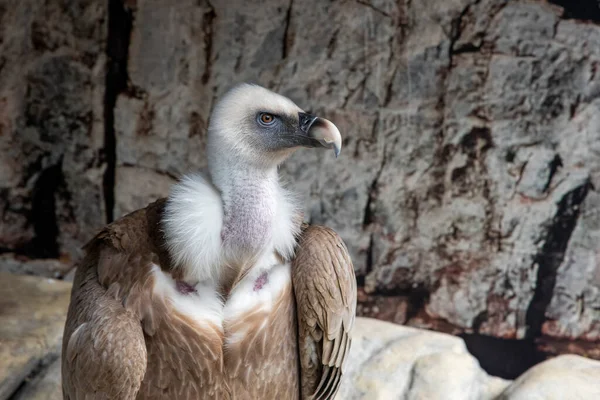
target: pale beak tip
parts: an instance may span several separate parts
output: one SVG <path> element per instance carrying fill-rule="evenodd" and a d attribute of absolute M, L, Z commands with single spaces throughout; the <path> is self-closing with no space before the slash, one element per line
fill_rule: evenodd
<path fill-rule="evenodd" d="M 333 149 L 336 159 L 337 159 L 341 151 L 342 143 L 342 138 L 337 126 L 330 121 L 329 120 L 325 120 L 330 132 L 331 137 L 330 138 L 331 146 Z"/>
<path fill-rule="evenodd" d="M 314 124 L 309 129 L 308 135 L 319 142 L 324 148 L 333 149 L 336 158 L 338 158 L 341 151 L 342 143 L 342 137 L 336 125 L 324 118 L 315 118 Z"/>

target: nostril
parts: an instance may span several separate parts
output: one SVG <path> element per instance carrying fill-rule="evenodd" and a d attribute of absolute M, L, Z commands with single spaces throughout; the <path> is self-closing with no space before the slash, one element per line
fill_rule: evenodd
<path fill-rule="evenodd" d="M 312 115 L 307 113 L 300 112 L 298 113 L 299 117 L 299 127 L 301 131 L 307 133 L 310 128 L 317 118 L 316 117 Z"/>

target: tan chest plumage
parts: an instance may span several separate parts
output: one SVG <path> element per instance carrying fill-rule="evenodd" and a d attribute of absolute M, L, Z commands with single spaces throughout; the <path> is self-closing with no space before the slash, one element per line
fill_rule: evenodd
<path fill-rule="evenodd" d="M 200 305 L 207 301 L 196 296 L 179 294 L 173 291 L 157 290 L 155 295 L 165 297 L 157 304 L 165 304 L 155 311 L 164 314 L 159 317 L 161 322 L 152 333 L 144 333 L 148 355 L 148 368 L 137 399 L 281 399 L 294 399 L 299 398 L 297 332 L 295 305 L 290 277 L 278 271 L 280 276 L 272 285 L 256 290 L 253 277 L 230 295 L 232 305 L 225 304 L 220 322 Z M 159 285 L 172 284 L 173 281 L 160 281 Z M 194 300 L 198 302 L 199 307 L 193 307 Z M 258 296 L 258 290 L 267 291 Z M 290 268 L 288 264 L 279 269 Z M 262 279 L 268 279 L 266 272 Z M 203 312 L 208 316 L 204 320 Z M 182 303 L 189 300 L 191 304 Z"/>
<path fill-rule="evenodd" d="M 147 371 L 141 385 L 137 398 L 146 400 L 157 399 L 230 399 L 223 373 L 222 336 L 216 326 L 212 329 L 198 326 L 195 322 L 178 312 L 171 309 L 172 313 L 164 318 L 162 323 L 153 335 L 144 334 L 147 351 Z"/>
<path fill-rule="evenodd" d="M 282 288 L 279 296 L 275 297 L 272 306 L 268 309 L 258 306 L 242 314 L 240 318 L 226 322 L 225 327 L 225 334 L 229 337 L 236 336 L 242 338 L 233 343 L 229 341 L 225 346 L 224 356 L 225 362 L 225 373 L 234 399 L 295 399 L 299 398 L 297 332 L 295 304 L 292 289 L 291 282 Z"/>

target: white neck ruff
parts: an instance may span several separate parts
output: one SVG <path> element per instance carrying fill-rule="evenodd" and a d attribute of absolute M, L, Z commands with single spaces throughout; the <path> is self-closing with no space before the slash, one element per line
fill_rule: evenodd
<path fill-rule="evenodd" d="M 223 201 L 216 187 L 199 173 L 186 176 L 172 188 L 167 201 L 163 224 L 167 247 L 176 268 L 183 268 L 185 280 L 202 282 L 207 281 L 218 283 L 225 261 L 221 235 L 224 217 Z M 265 245 L 260 254 L 276 252 L 289 261 L 293 256 L 297 237 L 300 227 L 298 217 L 301 209 L 292 194 L 277 184 L 274 196 L 274 219 L 270 225 L 270 239 Z"/>

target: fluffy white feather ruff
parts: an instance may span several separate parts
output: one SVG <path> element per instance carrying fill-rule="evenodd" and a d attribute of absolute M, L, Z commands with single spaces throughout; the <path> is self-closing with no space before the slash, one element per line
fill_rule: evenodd
<path fill-rule="evenodd" d="M 192 174 L 185 177 L 173 187 L 167 201 L 163 226 L 168 250 L 177 268 L 183 268 L 186 279 L 199 282 L 209 281 L 217 284 L 223 268 L 226 268 L 222 245 L 221 233 L 223 225 L 223 207 L 220 193 L 209 181 L 199 174 Z M 298 234 L 300 230 L 299 221 L 296 217 L 300 215 L 300 203 L 293 193 L 277 185 L 277 208 L 271 234 L 271 240 L 261 254 L 277 252 L 287 260 L 291 260 L 294 254 Z M 255 267 L 270 269 L 271 265 L 264 265 L 259 261 Z"/>
<path fill-rule="evenodd" d="M 202 176 L 198 174 L 192 174 L 185 177 L 173 187 L 167 201 L 163 226 L 168 250 L 177 268 L 183 268 L 185 271 L 184 275 L 190 280 L 218 282 L 221 268 L 222 253 L 221 248 L 221 233 L 223 222 L 223 208 L 220 195 L 216 188 Z"/>

